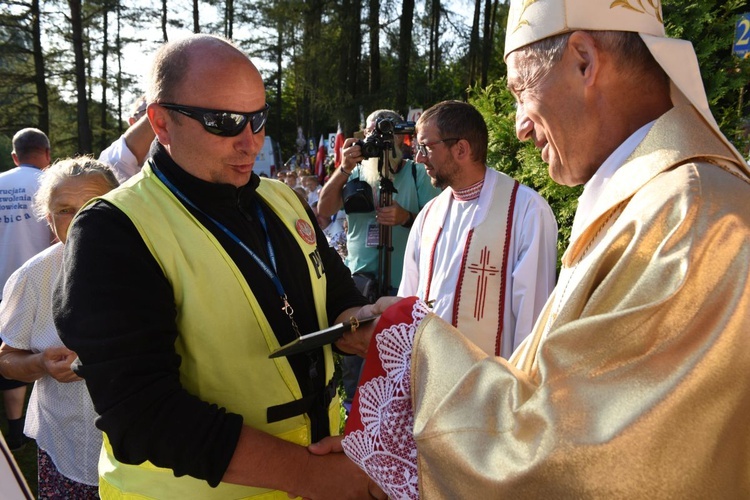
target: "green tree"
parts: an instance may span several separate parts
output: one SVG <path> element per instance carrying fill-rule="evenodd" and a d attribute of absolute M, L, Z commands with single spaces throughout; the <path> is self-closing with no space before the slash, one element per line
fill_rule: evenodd
<path fill-rule="evenodd" d="M 348 136 L 359 127 L 360 116 L 378 108 L 393 108 L 405 113 L 409 107 L 427 107 L 443 99 L 477 99 L 479 94 L 494 99 L 506 70 L 502 59 L 507 0 L 476 0 L 470 4 L 429 0 L 414 3 L 413 17 L 409 12 L 412 4 L 397 0 L 189 0 L 176 0 L 142 4 L 117 0 L 91 0 L 80 5 L 80 28 L 71 29 L 71 6 L 81 1 L 9 0 L 0 11 L 0 132 L 8 136 L 22 126 L 48 127 L 55 153 L 86 151 L 86 132 L 98 149 L 123 131 L 123 96 L 131 97 L 143 93 L 135 76 L 123 71 L 123 55 L 129 47 L 138 46 L 146 57 L 167 37 L 167 29 L 186 26 L 190 31 L 231 35 L 261 65 L 272 110 L 267 131 L 280 141 L 286 158 L 294 152 L 297 126 L 302 126 L 306 135 L 315 137 L 334 130 L 339 121 Z M 696 47 L 712 109 L 724 132 L 736 141 L 740 141 L 743 118 L 747 116 L 748 61 L 741 61 L 730 53 L 737 14 L 748 10 L 747 0 L 662 1 L 668 34 L 692 40 Z M 85 112 L 71 113 L 71 102 L 86 99 Z"/>
<path fill-rule="evenodd" d="M 75 82 L 77 98 L 77 115 L 76 119 L 78 135 L 78 146 L 77 153 L 91 153 L 93 144 L 89 114 L 86 63 L 84 52 L 85 43 L 81 0 L 68 0 L 70 11 L 70 19 L 72 30 L 72 44 L 75 57 Z"/>
<path fill-rule="evenodd" d="M 414 0 L 402 0 L 402 7 L 401 11 L 399 32 L 397 78 L 400 84 L 396 86 L 395 109 L 403 112 L 408 108 L 407 95 L 409 84 L 409 77 L 411 70 L 410 61 L 413 49 L 412 38 L 413 20 L 413 16 L 415 5 Z"/>
<path fill-rule="evenodd" d="M 743 95 L 750 81 L 750 59 L 741 60 L 732 53 L 735 25 L 740 15 L 748 10 L 748 0 L 704 0 L 700 2 L 690 2 L 674 0 L 664 0 L 663 5 L 663 15 L 668 36 L 690 40 L 693 44 L 697 55 L 710 107 L 723 132 L 732 140 L 743 143 L 742 124 L 748 113 L 747 104 L 743 102 Z"/>
<path fill-rule="evenodd" d="M 4 135 L 0 135 L 0 173 L 9 170 L 15 166 L 11 156 L 12 150 L 12 142 L 10 138 Z"/>
<path fill-rule="evenodd" d="M 30 11 L 32 42 L 32 47 L 34 63 L 34 81 L 37 93 L 37 100 L 39 104 L 39 124 L 38 128 L 46 133 L 49 133 L 49 107 L 44 58 L 41 40 L 41 16 L 39 0 L 32 0 L 30 7 Z"/>
<path fill-rule="evenodd" d="M 0 132 L 11 136 L 19 129 L 33 125 L 49 134 L 49 110 L 44 57 L 42 53 L 39 4 L 38 0 L 33 0 L 28 3 L 16 2 L 0 12 L 0 104 L 4 112 L 0 115 Z"/>
<path fill-rule="evenodd" d="M 380 0 L 369 0 L 369 4 L 367 24 L 369 35 L 369 93 L 374 94 L 380 91 L 381 83 L 380 35 Z"/>

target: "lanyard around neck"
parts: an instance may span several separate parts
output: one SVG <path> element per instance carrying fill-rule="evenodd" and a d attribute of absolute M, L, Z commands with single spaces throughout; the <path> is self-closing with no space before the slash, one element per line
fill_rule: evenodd
<path fill-rule="evenodd" d="M 171 182 L 156 166 L 152 159 L 148 161 L 155 174 L 168 189 L 184 203 L 202 215 L 222 231 L 243 249 L 250 256 L 273 283 L 282 302 L 282 311 L 289 317 L 294 331 L 297 336 L 301 335 L 298 327 L 293 317 L 294 310 L 288 300 L 287 295 L 277 274 L 277 269 L 275 253 L 269 237 L 266 219 L 256 199 L 253 204 L 258 218 L 262 227 L 267 250 L 272 268 L 241 240 L 227 227 L 209 215 L 196 205 Z"/>

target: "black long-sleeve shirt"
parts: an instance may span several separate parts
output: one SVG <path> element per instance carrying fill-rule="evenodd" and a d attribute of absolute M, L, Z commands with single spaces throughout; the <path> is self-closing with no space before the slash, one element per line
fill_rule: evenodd
<path fill-rule="evenodd" d="M 179 333 L 175 321 L 177 313 L 170 284 L 129 218 L 109 203 L 100 200 L 78 214 L 66 241 L 64 267 L 54 302 L 55 323 L 65 344 L 77 353 L 81 363 L 76 372 L 85 379 L 99 416 L 95 425 L 107 433 L 118 461 L 136 464 L 148 459 L 157 466 L 172 468 L 177 476 L 188 474 L 218 485 L 236 448 L 243 417 L 188 393 L 179 382 L 180 357 L 173 346 Z M 206 182 L 192 176 L 176 165 L 162 147 L 156 145 L 153 160 L 166 177 L 202 211 L 223 224 L 268 264 L 265 235 L 254 210 L 259 179 L 255 174 L 243 188 Z M 294 309 L 294 317 L 303 335 L 319 329 L 306 262 L 307 257 L 275 213 L 261 201 L 260 205 L 267 222 L 268 236 L 276 255 L 278 275 Z M 288 317 L 281 311 L 281 301 L 271 280 L 242 248 L 199 212 L 188 209 L 212 232 L 237 265 L 255 295 L 282 346 L 296 337 Z M 367 303 L 353 284 L 349 271 L 327 241 L 310 212 L 327 281 L 326 310 L 331 321 L 348 308 Z M 310 354 L 299 354 L 289 358 L 303 395 L 322 393 L 325 382 L 322 349 Z M 327 411 L 321 399 L 309 412 L 314 441 L 328 434 Z M 212 283 L 204 283 L 205 293 L 211 293 Z M 222 342 L 221 331 L 216 332 L 216 342 Z M 219 316 L 232 311 L 216 311 Z"/>

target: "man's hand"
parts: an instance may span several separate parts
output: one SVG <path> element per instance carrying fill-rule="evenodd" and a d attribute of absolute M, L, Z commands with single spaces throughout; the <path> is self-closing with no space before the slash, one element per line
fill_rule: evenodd
<path fill-rule="evenodd" d="M 344 168 L 345 171 L 351 173 L 352 169 L 363 159 L 360 146 L 356 144 L 359 140 L 355 138 L 347 138 L 342 147 L 342 163 L 339 168 Z"/>
<path fill-rule="evenodd" d="M 336 346 L 342 351 L 347 353 L 360 355 L 362 357 L 366 357 L 372 335 L 374 331 L 377 321 L 373 321 L 366 324 L 362 325 L 353 332 L 345 333 L 343 337 L 336 342 Z M 353 316 L 358 319 L 381 315 L 388 307 L 402 300 L 402 297 L 394 297 L 386 296 L 379 299 L 373 304 L 366 305 L 358 310 L 354 309 L 347 310 L 339 317 L 338 321 L 344 321 Z"/>
<path fill-rule="evenodd" d="M 410 218 L 410 213 L 396 202 L 392 200 L 392 204 L 386 207 L 377 208 L 376 219 L 379 224 L 393 226 L 406 224 Z"/>
<path fill-rule="evenodd" d="M 344 436 L 329 436 L 316 443 L 311 444 L 308 449 L 313 455 L 325 455 L 331 453 L 339 453 L 343 452 L 342 440 Z"/>
<path fill-rule="evenodd" d="M 353 170 L 361 159 L 361 150 L 359 146 L 355 144 L 358 139 L 352 138 L 347 138 L 342 148 L 342 162 L 329 179 L 323 186 L 319 194 L 317 209 L 319 214 L 324 217 L 331 217 L 343 207 L 342 190 Z"/>
<path fill-rule="evenodd" d="M 78 381 L 83 380 L 72 371 L 71 365 L 77 357 L 75 352 L 65 347 L 52 347 L 42 351 L 42 362 L 45 371 L 57 381 L 63 383 Z"/>
<path fill-rule="evenodd" d="M 343 453 L 343 445 L 342 447 L 343 436 L 329 436 L 318 442 L 310 445 L 308 449 L 313 455 L 325 455 L 333 453 Z M 383 500 L 387 499 L 387 495 L 385 493 L 375 482 L 370 479 L 368 483 L 368 492 L 371 498 L 381 499 Z"/>
<path fill-rule="evenodd" d="M 376 484 L 371 486 L 371 481 L 367 475 L 342 452 L 333 452 L 326 454 L 314 454 L 310 452 L 304 476 L 309 478 L 302 487 L 302 491 L 289 491 L 289 497 L 300 496 L 306 499 L 367 499 L 372 497 L 374 492 L 379 490 Z M 374 498 L 387 498 L 383 496 Z"/>

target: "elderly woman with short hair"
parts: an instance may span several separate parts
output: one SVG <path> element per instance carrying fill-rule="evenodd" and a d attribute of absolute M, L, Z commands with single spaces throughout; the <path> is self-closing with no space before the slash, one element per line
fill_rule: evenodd
<path fill-rule="evenodd" d="M 56 279 L 63 263 L 63 248 L 69 227 L 77 211 L 90 199 L 104 194 L 119 184 L 108 166 L 88 156 L 59 161 L 45 170 L 40 179 L 40 187 L 33 202 L 36 214 L 48 222 L 59 242 L 30 259 L 9 278 L 3 291 L 3 300 L 0 304 L 0 335 L 4 341 L 0 347 L 0 373 L 9 378 L 35 383 L 28 405 L 24 433 L 38 441 L 38 498 L 98 498 L 98 483 L 97 464 L 102 441 L 101 432 L 93 425 L 96 415 L 84 382 L 70 368 L 77 354 L 66 348 L 60 339 L 53 322 L 52 305 Z"/>

